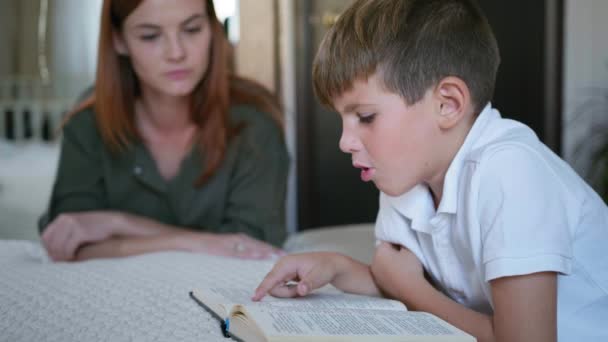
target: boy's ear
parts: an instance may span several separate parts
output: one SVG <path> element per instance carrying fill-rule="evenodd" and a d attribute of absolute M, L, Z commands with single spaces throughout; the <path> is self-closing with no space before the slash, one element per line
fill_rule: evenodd
<path fill-rule="evenodd" d="M 458 77 L 448 76 L 439 81 L 435 89 L 435 94 L 439 108 L 439 124 L 442 129 L 449 129 L 457 124 L 465 117 L 470 106 L 470 93 L 468 87 L 464 81 Z"/>
<path fill-rule="evenodd" d="M 113 39 L 113 43 L 114 49 L 119 55 L 123 56 L 127 56 L 129 55 L 127 47 L 121 33 L 116 31 L 113 31 L 112 37 Z"/>

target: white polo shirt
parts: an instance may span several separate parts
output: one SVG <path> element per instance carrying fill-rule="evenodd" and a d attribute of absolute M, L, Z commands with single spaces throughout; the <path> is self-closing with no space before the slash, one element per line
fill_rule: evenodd
<path fill-rule="evenodd" d="M 391 197 L 382 193 L 375 231 L 377 239 L 403 245 L 416 254 L 435 281 L 451 298 L 468 307 L 481 312 L 492 313 L 492 301 L 489 281 L 496 278 L 548 271 L 558 272 L 558 336 L 560 341 L 608 341 L 608 208 L 602 200 L 567 164 L 541 143 L 530 128 L 515 121 L 501 118 L 500 113 L 488 104 L 477 119 L 446 173 L 442 199 L 436 211 L 430 192 L 426 186 L 420 185 L 400 197 Z"/>

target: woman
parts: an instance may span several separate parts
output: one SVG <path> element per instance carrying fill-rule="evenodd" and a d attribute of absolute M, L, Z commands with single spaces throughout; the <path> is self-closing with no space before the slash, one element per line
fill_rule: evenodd
<path fill-rule="evenodd" d="M 253 82 L 230 75 L 228 68 L 228 44 L 215 14 L 212 0 L 105 0 L 102 12 L 97 75 L 94 93 L 70 116 L 63 130 L 62 150 L 57 177 L 47 213 L 41 220 L 42 241 L 53 261 L 67 261 L 131 255 L 164 250 L 180 250 L 246 258 L 266 258 L 281 251 L 276 248 L 285 238 L 284 207 L 288 158 L 282 134 L 280 112 L 271 95 L 263 88 Z"/>

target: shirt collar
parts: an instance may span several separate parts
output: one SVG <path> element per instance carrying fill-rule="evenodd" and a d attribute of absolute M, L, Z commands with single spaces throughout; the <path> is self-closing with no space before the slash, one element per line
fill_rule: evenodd
<path fill-rule="evenodd" d="M 142 144 L 136 144 L 133 148 L 133 152 L 134 154 L 132 172 L 134 177 L 144 184 L 158 192 L 164 193 L 168 191 L 167 182 L 162 177 L 158 171 L 156 164 L 146 147 Z"/>
<path fill-rule="evenodd" d="M 452 161 L 445 176 L 442 197 L 441 201 L 437 209 L 438 213 L 456 214 L 460 176 L 462 170 L 467 156 L 471 150 L 476 141 L 480 138 L 489 122 L 497 117 L 500 117 L 499 113 L 488 103 L 476 119 L 465 140 Z"/>
<path fill-rule="evenodd" d="M 384 194 L 389 205 L 393 207 L 396 211 L 410 220 L 411 220 L 411 228 L 423 232 L 430 233 L 432 229 L 429 224 L 430 219 L 435 215 L 435 211 L 431 193 L 426 185 L 421 184 L 416 186 L 409 191 L 399 196 L 389 196 Z"/>
<path fill-rule="evenodd" d="M 200 150 L 197 144 L 193 146 L 186 157 L 181 161 L 178 173 L 170 180 L 165 180 L 161 175 L 156 162 L 147 148 L 141 143 L 136 143 L 132 148 L 133 158 L 132 173 L 137 179 L 156 191 L 163 193 L 167 193 L 171 187 L 178 183 L 194 184 L 200 175 L 203 159 L 201 156 Z"/>

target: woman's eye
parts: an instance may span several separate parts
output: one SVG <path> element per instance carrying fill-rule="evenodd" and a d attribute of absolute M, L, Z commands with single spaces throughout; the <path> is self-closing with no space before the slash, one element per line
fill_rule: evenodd
<path fill-rule="evenodd" d="M 375 118 L 376 114 L 374 113 L 370 113 L 372 114 L 357 114 L 360 123 L 365 124 L 369 124 L 373 122 Z"/>
<path fill-rule="evenodd" d="M 188 33 L 194 34 L 199 32 L 201 31 L 201 27 L 199 26 L 195 27 L 187 28 L 184 30 Z"/>
<path fill-rule="evenodd" d="M 140 38 L 141 40 L 146 41 L 151 41 L 156 39 L 159 35 L 157 34 L 148 34 L 146 35 L 141 35 Z"/>

